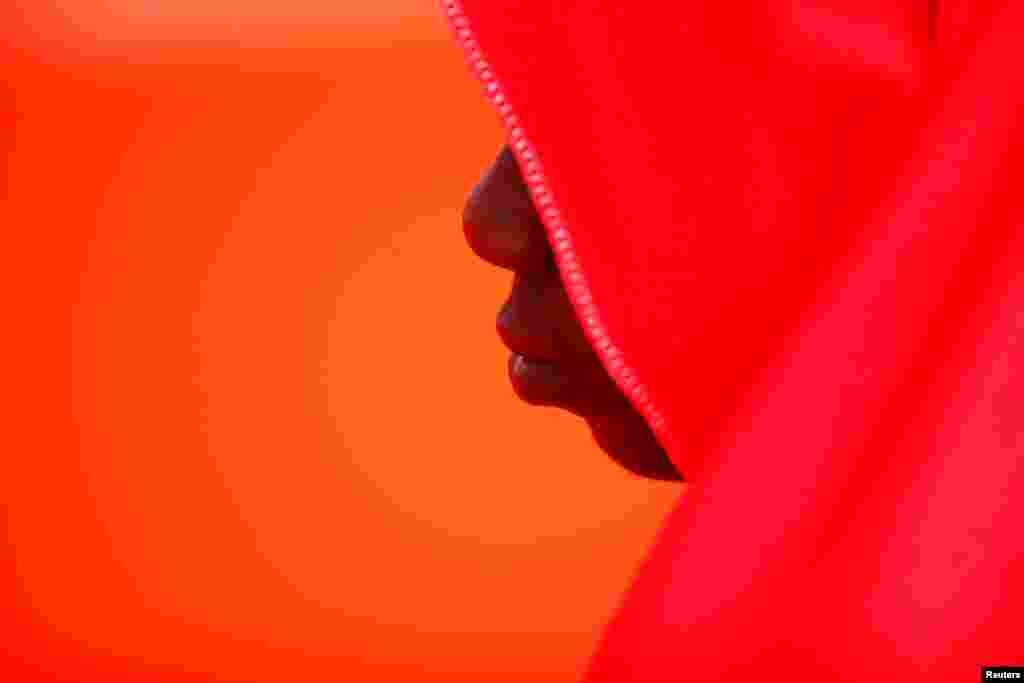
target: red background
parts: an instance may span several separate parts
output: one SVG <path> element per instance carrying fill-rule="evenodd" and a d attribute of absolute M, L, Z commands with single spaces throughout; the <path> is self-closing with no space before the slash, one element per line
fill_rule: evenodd
<path fill-rule="evenodd" d="M 505 355 L 492 323 L 512 278 L 476 260 L 463 243 L 459 218 L 463 198 L 502 143 L 502 133 L 433 2 L 217 1 L 17 0 L 0 11 L 3 190 L 2 198 L 5 383 L 2 494 L 6 542 L 0 549 L 0 679 L 15 681 L 409 681 L 496 680 L 573 681 L 680 488 L 634 478 L 606 460 L 575 417 L 517 403 L 504 376 Z"/>

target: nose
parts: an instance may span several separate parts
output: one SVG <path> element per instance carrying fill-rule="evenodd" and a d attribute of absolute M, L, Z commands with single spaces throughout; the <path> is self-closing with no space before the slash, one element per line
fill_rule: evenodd
<path fill-rule="evenodd" d="M 463 229 L 467 242 L 476 255 L 495 266 L 517 272 L 541 269 L 551 261 L 546 235 L 511 150 L 506 145 L 470 195 L 463 210 Z"/>

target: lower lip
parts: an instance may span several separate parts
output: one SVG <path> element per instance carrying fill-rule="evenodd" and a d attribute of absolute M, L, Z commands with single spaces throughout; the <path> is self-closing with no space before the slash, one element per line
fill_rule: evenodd
<path fill-rule="evenodd" d="M 528 403 L 539 405 L 557 405 L 564 401 L 570 379 L 559 365 L 527 357 L 513 352 L 508 363 L 509 378 L 518 396 Z"/>

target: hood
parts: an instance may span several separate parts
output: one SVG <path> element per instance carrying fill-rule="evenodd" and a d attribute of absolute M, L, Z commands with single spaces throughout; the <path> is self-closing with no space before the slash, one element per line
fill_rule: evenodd
<path fill-rule="evenodd" d="M 607 370 L 651 427 L 688 483 L 595 650 L 586 681 L 708 681 L 781 670 L 795 680 L 867 681 L 926 674 L 938 682 L 973 680 L 983 664 L 1024 664 L 1024 541 L 1024 434 L 1024 236 L 1021 198 L 1012 181 L 1023 170 L 1020 69 L 1024 3 L 962 0 L 837 2 L 635 3 L 585 1 L 443 0 L 453 32 L 503 123 L 545 227 L 576 314 Z"/>

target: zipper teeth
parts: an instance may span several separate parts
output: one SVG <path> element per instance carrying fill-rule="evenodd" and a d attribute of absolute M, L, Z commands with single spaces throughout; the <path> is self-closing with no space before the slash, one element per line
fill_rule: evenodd
<path fill-rule="evenodd" d="M 647 422 L 663 447 L 671 454 L 670 438 L 663 415 L 651 400 L 645 386 L 623 359 L 620 349 L 612 342 L 602 321 L 576 254 L 569 231 L 547 182 L 540 159 L 524 130 L 496 75 L 481 50 L 459 0 L 441 0 L 456 40 L 462 49 L 467 63 L 481 82 L 486 95 L 497 109 L 506 129 L 507 135 L 552 246 L 567 292 L 585 332 L 609 374 Z"/>

